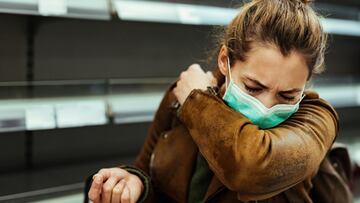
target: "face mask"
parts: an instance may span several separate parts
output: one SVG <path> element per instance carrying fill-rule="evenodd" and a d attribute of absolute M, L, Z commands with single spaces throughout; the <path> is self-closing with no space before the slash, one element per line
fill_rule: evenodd
<path fill-rule="evenodd" d="M 246 93 L 237 86 L 231 78 L 230 62 L 228 57 L 228 69 L 230 82 L 228 83 L 226 80 L 226 91 L 223 97 L 227 104 L 236 111 L 241 113 L 256 125 L 263 129 L 275 127 L 286 120 L 299 109 L 299 105 L 304 96 L 294 105 L 284 104 L 279 104 L 272 107 L 268 108 L 262 104 L 259 100 L 252 96 Z"/>

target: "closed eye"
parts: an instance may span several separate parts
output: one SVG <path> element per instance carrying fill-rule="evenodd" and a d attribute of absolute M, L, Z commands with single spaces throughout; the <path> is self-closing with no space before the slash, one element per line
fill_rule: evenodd
<path fill-rule="evenodd" d="M 246 91 L 250 93 L 257 93 L 261 91 L 263 89 L 259 88 L 256 88 L 250 87 L 244 84 Z"/>
<path fill-rule="evenodd" d="M 296 97 L 292 97 L 281 95 L 281 97 L 285 100 L 289 102 L 293 102 L 294 101 Z"/>

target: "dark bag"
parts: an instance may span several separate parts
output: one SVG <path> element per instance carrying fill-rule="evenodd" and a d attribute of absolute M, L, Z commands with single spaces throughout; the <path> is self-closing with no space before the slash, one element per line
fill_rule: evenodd
<path fill-rule="evenodd" d="M 321 164 L 318 172 L 312 180 L 313 186 L 310 195 L 315 203 L 354 203 L 353 196 L 351 191 L 352 171 L 352 167 L 350 157 L 346 146 L 335 142 L 331 149 Z"/>

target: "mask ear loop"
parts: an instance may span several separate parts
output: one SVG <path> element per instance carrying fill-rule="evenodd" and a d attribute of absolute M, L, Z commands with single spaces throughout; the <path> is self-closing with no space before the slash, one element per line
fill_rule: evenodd
<path fill-rule="evenodd" d="M 229 84 L 230 81 L 227 81 L 232 79 L 231 78 L 231 72 L 230 67 L 231 69 L 230 62 L 229 55 L 227 58 L 227 68 L 228 70 L 229 80 L 228 77 L 226 77 L 226 90 L 228 88 Z"/>

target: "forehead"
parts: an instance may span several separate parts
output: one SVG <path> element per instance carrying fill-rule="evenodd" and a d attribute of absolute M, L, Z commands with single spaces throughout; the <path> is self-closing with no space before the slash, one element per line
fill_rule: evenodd
<path fill-rule="evenodd" d="M 234 64 L 237 70 L 233 70 L 238 73 L 238 77 L 248 76 L 259 81 L 263 84 L 270 88 L 288 89 L 293 88 L 300 88 L 304 86 L 307 80 L 308 75 L 309 71 L 305 60 L 302 54 L 293 50 L 289 55 L 285 56 L 276 47 L 268 46 L 260 46 L 254 48 L 247 54 L 247 58 L 245 62 L 238 61 Z"/>

